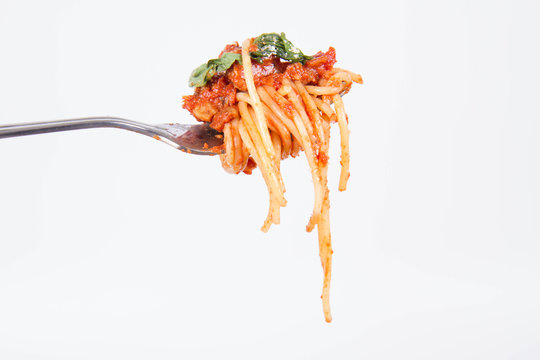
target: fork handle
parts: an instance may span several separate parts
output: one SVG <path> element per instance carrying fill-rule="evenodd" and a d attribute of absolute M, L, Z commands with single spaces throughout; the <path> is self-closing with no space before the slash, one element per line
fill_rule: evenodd
<path fill-rule="evenodd" d="M 0 138 L 5 138 L 56 132 L 74 130 L 96 128 L 117 128 L 135 132 L 152 137 L 156 135 L 161 136 L 167 135 L 163 131 L 152 126 L 134 121 L 115 117 L 89 117 L 87 118 L 78 118 L 62 120 L 16 124 L 4 125 L 0 125 Z"/>

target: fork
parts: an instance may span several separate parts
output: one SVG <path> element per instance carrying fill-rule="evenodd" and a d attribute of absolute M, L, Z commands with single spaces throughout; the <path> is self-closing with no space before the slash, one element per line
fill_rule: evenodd
<path fill-rule="evenodd" d="M 223 144 L 223 134 L 209 127 L 207 123 L 203 123 L 194 125 L 169 123 L 165 124 L 150 125 L 126 119 L 113 117 L 89 117 L 87 118 L 78 118 L 62 120 L 4 125 L 0 125 L 0 139 L 4 138 L 47 133 L 74 130 L 96 128 L 115 128 L 122 129 L 134 132 L 154 138 L 187 153 L 199 155 L 214 155 L 218 154 L 222 151 L 217 147 Z"/>

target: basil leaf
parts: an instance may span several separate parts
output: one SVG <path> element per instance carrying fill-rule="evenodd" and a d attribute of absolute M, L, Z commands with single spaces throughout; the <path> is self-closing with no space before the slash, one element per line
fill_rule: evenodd
<path fill-rule="evenodd" d="M 262 62 L 264 58 L 276 55 L 282 59 L 294 62 L 300 62 L 303 64 L 313 57 L 305 55 L 287 39 L 284 33 L 279 34 L 275 33 L 266 33 L 257 37 L 254 41 L 258 48 L 258 51 L 250 52 L 250 56 L 256 61 L 260 63 Z"/>
<path fill-rule="evenodd" d="M 193 70 L 193 71 L 190 76 L 189 81 L 189 86 L 192 87 L 196 87 L 203 86 L 207 81 L 206 77 L 210 69 L 207 64 L 202 64 L 202 65 Z"/>
<path fill-rule="evenodd" d="M 208 62 L 216 65 L 216 72 L 220 72 L 225 71 L 232 66 L 235 61 L 239 61 L 241 64 L 241 56 L 240 54 L 230 53 L 225 53 L 218 59 L 213 59 Z"/>
<path fill-rule="evenodd" d="M 189 80 L 189 87 L 200 87 L 205 85 L 216 73 L 223 72 L 230 68 L 234 64 L 235 60 L 241 63 L 241 55 L 232 53 L 225 53 L 219 58 L 210 60 L 206 63 L 196 68 L 191 74 Z"/>

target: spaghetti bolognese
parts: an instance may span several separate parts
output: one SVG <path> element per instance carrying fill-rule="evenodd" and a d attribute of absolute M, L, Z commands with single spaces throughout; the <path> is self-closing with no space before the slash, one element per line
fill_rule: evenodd
<path fill-rule="evenodd" d="M 236 43 L 227 45 L 217 59 L 210 60 L 193 71 L 190 78 L 190 86 L 195 87 L 194 95 L 183 96 L 183 105 L 197 120 L 210 123 L 210 127 L 224 133 L 224 142 L 219 155 L 223 167 L 228 173 L 238 174 L 242 172 L 249 174 L 258 166 L 269 192 L 269 210 L 261 230 L 267 232 L 272 224 L 280 224 L 280 208 L 286 206 L 284 182 L 280 170 L 280 161 L 289 157 L 296 157 L 303 149 L 309 165 L 314 188 L 314 207 L 306 229 L 309 233 L 317 226 L 320 257 L 324 275 L 322 294 L 323 313 L 327 322 L 332 321 L 329 299 L 332 259 L 329 209 L 329 192 L 327 180 L 330 125 L 337 122 L 341 138 L 341 169 L 338 190 L 345 191 L 349 175 L 349 139 L 348 120 L 341 97 L 349 91 L 353 82 L 363 83 L 362 77 L 350 71 L 334 67 L 336 60 L 335 49 L 331 47 L 325 52 L 319 52 L 312 56 L 305 55 L 288 40 L 283 33 L 267 33 L 246 40 L 240 45 Z"/>

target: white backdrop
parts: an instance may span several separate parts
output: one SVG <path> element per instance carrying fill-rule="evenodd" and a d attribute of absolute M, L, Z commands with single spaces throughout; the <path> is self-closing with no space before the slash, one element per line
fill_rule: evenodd
<path fill-rule="evenodd" d="M 143 136 L 111 129 L 91 130 L 0 140 L 0 359 L 540 359 L 540 193 L 539 138 L 540 60 L 540 7 L 537 1 L 363 1 L 257 2 L 204 1 L 185 4 L 179 1 L 1 1 L 0 6 L 0 124 L 100 115 L 118 116 L 149 123 L 193 121 L 181 105 L 181 96 L 191 93 L 186 81 L 193 68 L 218 54 L 225 44 L 265 32 L 283 32 L 307 54 L 335 46 L 339 65 L 364 75 L 365 85 L 357 86 L 344 98 L 351 126 L 351 177 L 347 193 L 337 193 L 339 164 L 337 127 L 334 131 L 330 174 L 332 227 L 335 255 L 331 298 L 334 323 L 324 324 L 319 296 L 322 282 L 316 235 L 304 232 L 313 202 L 310 174 L 303 157 L 283 163 L 289 206 L 282 211 L 282 224 L 264 234 L 259 231 L 267 211 L 267 194 L 260 174 L 235 176 L 224 173 L 217 158 L 190 156 Z"/>

